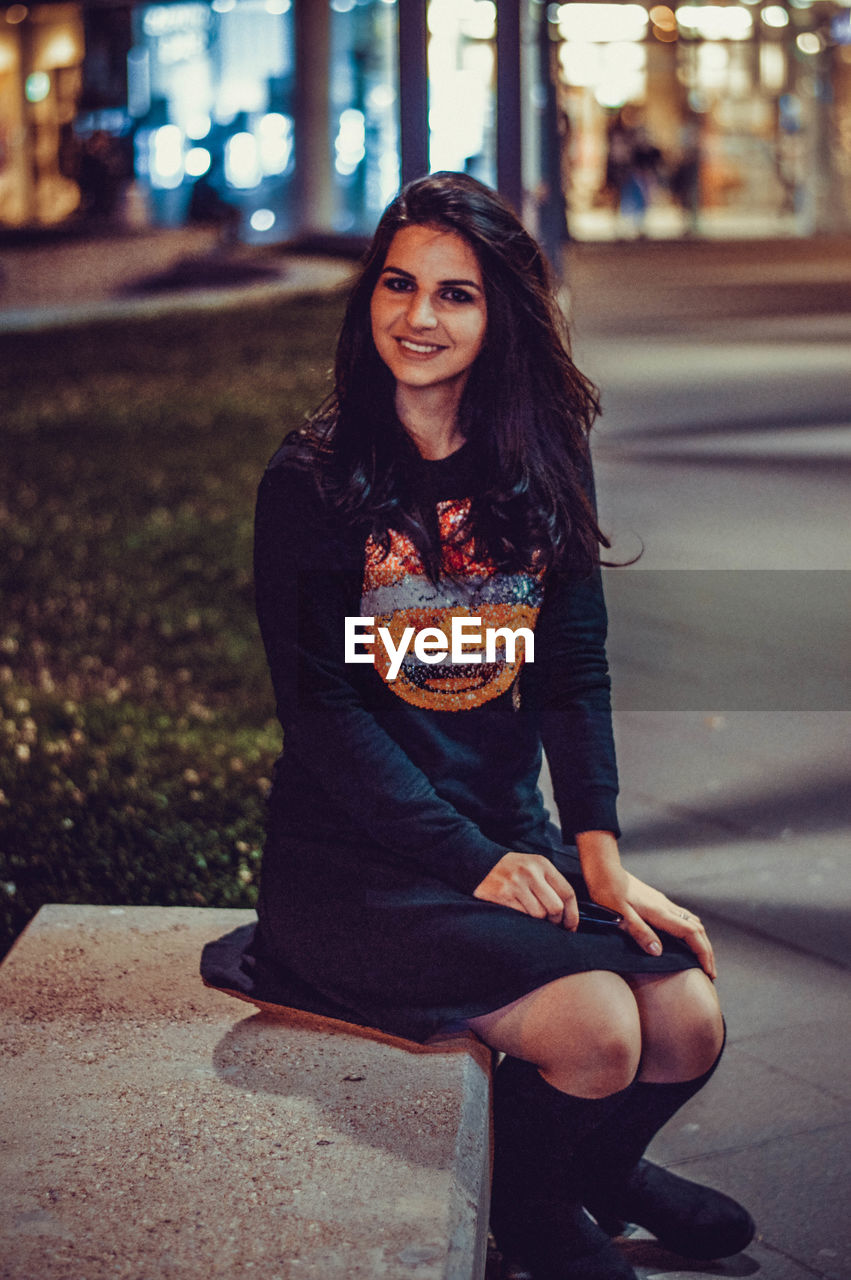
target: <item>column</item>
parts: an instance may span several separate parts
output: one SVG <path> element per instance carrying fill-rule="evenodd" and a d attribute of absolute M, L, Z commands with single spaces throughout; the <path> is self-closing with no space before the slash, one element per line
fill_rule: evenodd
<path fill-rule="evenodd" d="M 497 19 L 497 178 L 499 191 L 520 215 L 523 206 L 521 108 L 521 0 L 499 0 Z"/>
<path fill-rule="evenodd" d="M 330 55 L 330 9 L 327 0 L 297 0 L 295 11 L 296 86 L 295 93 L 295 147 L 296 167 L 294 176 L 295 212 L 294 236 L 302 238 L 317 234 L 323 235 L 332 230 L 334 200 L 331 175 L 329 100 Z"/>
<path fill-rule="evenodd" d="M 428 75 L 427 62 L 427 0 L 402 0 L 398 5 L 400 144 L 401 160 L 401 179 L 403 184 L 429 173 Z"/>

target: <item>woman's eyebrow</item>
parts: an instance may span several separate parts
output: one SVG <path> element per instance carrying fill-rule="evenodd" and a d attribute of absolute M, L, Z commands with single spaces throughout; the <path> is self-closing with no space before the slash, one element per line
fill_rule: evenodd
<path fill-rule="evenodd" d="M 466 279 L 447 279 L 439 282 L 440 287 L 457 286 L 469 287 L 482 293 L 482 288 L 475 281 Z M 388 264 L 382 269 L 382 274 L 391 272 L 412 281 L 416 280 L 415 275 L 401 268 Z"/>

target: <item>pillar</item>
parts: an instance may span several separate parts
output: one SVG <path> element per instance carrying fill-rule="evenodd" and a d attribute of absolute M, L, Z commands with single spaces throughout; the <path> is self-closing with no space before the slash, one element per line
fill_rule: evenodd
<path fill-rule="evenodd" d="M 295 224 L 293 230 L 296 237 L 307 237 L 313 234 L 325 234 L 332 229 L 334 202 L 331 168 L 329 89 L 330 67 L 330 5 L 312 0 L 298 0 L 295 7 L 295 40 L 296 62 L 295 113 L 296 125 L 295 150 Z"/>
<path fill-rule="evenodd" d="M 398 7 L 400 140 L 401 178 L 403 184 L 429 173 L 428 73 L 427 64 L 427 0 L 403 0 Z"/>
<path fill-rule="evenodd" d="M 523 212 L 521 107 L 521 0 L 499 0 L 497 22 L 497 179 L 499 191 L 519 214 Z"/>

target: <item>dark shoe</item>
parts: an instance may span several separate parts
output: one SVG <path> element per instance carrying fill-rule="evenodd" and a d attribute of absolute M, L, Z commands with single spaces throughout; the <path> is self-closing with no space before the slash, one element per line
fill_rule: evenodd
<path fill-rule="evenodd" d="M 618 1218 L 647 1228 L 667 1248 L 686 1257 L 709 1260 L 727 1257 L 742 1251 L 753 1239 L 756 1227 L 749 1213 L 731 1197 L 678 1176 L 642 1159 L 618 1186 L 610 1185 L 605 1192 L 587 1198 L 586 1206 L 600 1225 L 608 1230 L 615 1229 Z"/>
<path fill-rule="evenodd" d="M 506 1230 L 506 1223 L 495 1237 L 504 1258 L 530 1272 L 534 1280 L 637 1280 L 636 1273 L 616 1246 L 602 1230 L 593 1223 L 585 1211 L 577 1207 L 563 1206 L 557 1220 L 552 1220 L 549 1214 L 530 1216 L 518 1224 L 519 1230 Z"/>

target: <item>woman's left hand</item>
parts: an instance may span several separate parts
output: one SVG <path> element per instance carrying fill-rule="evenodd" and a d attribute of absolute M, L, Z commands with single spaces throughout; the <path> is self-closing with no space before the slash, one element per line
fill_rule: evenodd
<path fill-rule="evenodd" d="M 717 973 L 712 945 L 699 916 L 674 903 L 666 895 L 627 872 L 623 872 L 627 882 L 623 907 L 619 909 L 624 918 L 622 927 L 641 943 L 643 937 L 651 933 L 650 926 L 663 930 L 683 940 L 694 952 L 707 975 L 714 980 Z M 658 954 L 663 950 L 657 935 L 651 934 L 658 949 L 646 948 Z"/>
<path fill-rule="evenodd" d="M 577 836 L 584 877 L 592 900 L 619 913 L 623 918 L 620 928 L 629 934 L 641 948 L 650 954 L 662 954 L 662 944 L 655 930 L 660 929 L 681 939 L 692 949 L 704 970 L 712 980 L 717 976 L 713 949 L 700 918 L 686 908 L 674 903 L 662 893 L 625 870 L 620 862 L 614 838 L 597 832 Z"/>

